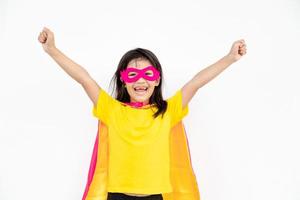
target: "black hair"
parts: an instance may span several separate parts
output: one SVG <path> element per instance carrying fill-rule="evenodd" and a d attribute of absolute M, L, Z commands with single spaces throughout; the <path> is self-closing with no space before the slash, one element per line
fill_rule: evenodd
<path fill-rule="evenodd" d="M 120 79 L 120 73 L 121 71 L 126 69 L 128 64 L 131 60 L 138 59 L 145 59 L 149 61 L 160 73 L 160 81 L 158 86 L 156 86 L 149 100 L 149 104 L 155 104 L 155 106 L 159 109 L 154 113 L 153 117 L 155 118 L 159 115 L 162 114 L 162 118 L 167 108 L 167 102 L 163 99 L 162 94 L 162 90 L 163 74 L 160 62 L 157 58 L 154 53 L 153 53 L 149 50 L 142 48 L 136 48 L 131 50 L 130 50 L 124 54 L 120 60 L 116 71 L 110 83 L 114 82 L 114 87 L 112 88 L 116 89 L 116 94 L 115 96 L 117 100 L 125 103 L 130 102 L 130 97 L 124 84 Z"/>

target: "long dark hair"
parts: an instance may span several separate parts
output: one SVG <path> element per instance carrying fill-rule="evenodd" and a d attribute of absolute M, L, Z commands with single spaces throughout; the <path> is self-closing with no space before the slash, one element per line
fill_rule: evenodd
<path fill-rule="evenodd" d="M 167 108 L 167 103 L 164 99 L 163 101 L 162 92 L 163 74 L 160 62 L 157 58 L 154 53 L 153 53 L 149 50 L 141 48 L 136 48 L 131 50 L 130 50 L 124 54 L 119 62 L 118 67 L 110 83 L 111 86 L 112 81 L 114 85 L 113 89 L 116 89 L 116 94 L 115 96 L 117 100 L 125 103 L 130 102 L 130 97 L 123 83 L 120 79 L 120 72 L 125 69 L 126 69 L 129 62 L 134 59 L 145 59 L 149 61 L 160 73 L 160 82 L 158 86 L 156 86 L 149 100 L 149 104 L 155 104 L 155 106 L 159 109 L 154 113 L 153 117 L 155 118 L 159 115 L 162 114 L 162 118 Z"/>

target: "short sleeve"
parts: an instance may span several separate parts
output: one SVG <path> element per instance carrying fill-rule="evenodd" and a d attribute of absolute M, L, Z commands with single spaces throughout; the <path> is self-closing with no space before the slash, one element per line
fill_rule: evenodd
<path fill-rule="evenodd" d="M 97 101 L 96 106 L 93 106 L 92 112 L 94 116 L 102 121 L 103 123 L 108 124 L 109 122 L 110 116 L 113 111 L 115 106 L 117 106 L 118 101 L 108 94 L 105 90 L 101 89 L 100 90 L 99 95 Z"/>
<path fill-rule="evenodd" d="M 175 94 L 168 99 L 167 98 L 168 107 L 167 109 L 170 114 L 171 118 L 171 127 L 172 127 L 182 120 L 189 112 L 189 108 L 187 104 L 183 109 L 182 104 L 182 92 L 180 88 L 179 90 L 177 90 Z"/>

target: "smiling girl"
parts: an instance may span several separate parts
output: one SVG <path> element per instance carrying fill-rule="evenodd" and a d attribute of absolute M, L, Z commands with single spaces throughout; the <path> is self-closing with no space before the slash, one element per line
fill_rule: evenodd
<path fill-rule="evenodd" d="M 55 45 L 53 32 L 45 27 L 39 35 L 38 39 L 46 53 L 53 58 L 56 62 L 63 70 L 83 87 L 93 104 L 92 112 L 94 116 L 106 125 L 109 130 L 108 140 L 109 146 L 107 196 L 107 200 L 134 199 L 155 200 L 159 200 L 163 199 L 163 193 L 168 193 L 172 192 L 172 186 L 170 182 L 170 172 L 169 138 L 171 129 L 187 115 L 189 111 L 188 104 L 199 89 L 219 74 L 229 66 L 246 54 L 246 45 L 243 39 L 234 42 L 228 54 L 223 57 L 213 64 L 205 68 L 199 72 L 181 88 L 176 91 L 171 97 L 165 100 L 162 95 L 162 89 L 163 73 L 161 65 L 156 56 L 149 50 L 141 48 L 132 49 L 124 54 L 120 61 L 113 78 L 114 87 L 116 94 L 114 98 L 101 88 L 84 68 L 73 61 L 61 52 Z M 95 200 L 95 197 L 87 195 L 85 199 Z"/>

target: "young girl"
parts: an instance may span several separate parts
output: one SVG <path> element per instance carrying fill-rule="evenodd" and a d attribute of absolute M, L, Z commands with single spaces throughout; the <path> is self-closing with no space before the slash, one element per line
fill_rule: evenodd
<path fill-rule="evenodd" d="M 234 42 L 229 53 L 213 64 L 202 70 L 198 73 L 172 96 L 166 100 L 163 99 L 161 86 L 162 86 L 163 75 L 161 66 L 156 56 L 150 51 L 146 49 L 138 48 L 128 51 L 121 59 L 113 78 L 116 91 L 116 99 L 112 97 L 101 88 L 85 69 L 73 61 L 56 48 L 54 40 L 54 33 L 45 27 L 39 35 L 38 39 L 46 53 L 50 55 L 63 70 L 82 86 L 93 103 L 93 115 L 98 118 L 109 131 L 108 138 L 109 148 L 107 185 L 104 189 L 108 191 L 106 197 L 85 196 L 86 199 L 116 200 L 131 199 L 159 200 L 164 199 L 176 199 L 163 194 L 172 193 L 172 186 L 170 182 L 170 154 L 169 150 L 171 129 L 177 124 L 188 114 L 188 104 L 199 88 L 206 84 L 233 63 L 240 59 L 246 52 L 246 45 L 243 39 Z M 177 152 L 176 156 L 180 154 L 182 152 Z M 198 196 L 193 199 L 199 199 Z"/>

